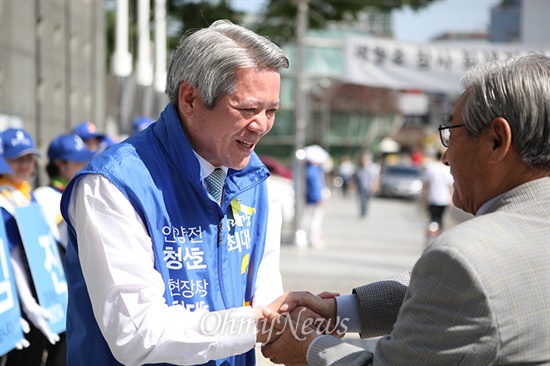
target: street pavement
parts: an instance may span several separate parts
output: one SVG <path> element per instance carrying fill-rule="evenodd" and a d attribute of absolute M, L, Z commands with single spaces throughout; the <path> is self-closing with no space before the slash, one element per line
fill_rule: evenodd
<path fill-rule="evenodd" d="M 410 271 L 426 246 L 426 232 L 428 219 L 424 206 L 419 202 L 375 197 L 371 199 L 367 218 L 360 219 L 357 197 L 352 194 L 344 198 L 339 190 L 334 190 L 325 205 L 324 227 L 324 246 L 318 249 L 298 247 L 290 244 L 284 244 L 281 249 L 281 270 L 285 291 L 300 290 L 307 290 L 313 293 L 319 293 L 323 291 L 331 291 L 348 295 L 354 287 L 384 279 L 394 274 L 406 271 Z M 445 225 L 448 229 L 459 222 L 470 218 L 455 208 L 446 212 Z M 375 347 L 377 339 L 362 340 L 355 334 L 347 334 L 343 340 L 371 350 Z M 257 346 L 258 366 L 273 365 L 261 355 L 260 347 Z"/>

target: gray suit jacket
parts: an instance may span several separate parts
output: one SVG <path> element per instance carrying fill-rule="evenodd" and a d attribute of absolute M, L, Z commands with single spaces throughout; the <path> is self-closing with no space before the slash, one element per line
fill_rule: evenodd
<path fill-rule="evenodd" d="M 414 267 L 407 287 L 407 277 L 373 284 L 354 289 L 361 301 L 362 338 L 391 334 L 379 340 L 374 354 L 330 336 L 322 336 L 311 346 L 308 356 L 310 365 L 491 365 L 550 365 L 550 178 L 546 177 L 520 186 L 504 194 L 492 204 L 487 213 L 459 225 L 440 236 L 423 254 Z"/>

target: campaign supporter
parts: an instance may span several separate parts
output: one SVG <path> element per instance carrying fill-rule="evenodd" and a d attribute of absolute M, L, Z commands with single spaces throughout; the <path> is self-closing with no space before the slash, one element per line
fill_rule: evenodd
<path fill-rule="evenodd" d="M 0 178 L 0 205 L 2 209 L 2 216 L 6 230 L 7 237 L 16 285 L 24 317 L 29 321 L 31 329 L 25 337 L 30 342 L 30 346 L 22 350 L 14 350 L 8 353 L 7 365 L 39 365 L 42 359 L 42 354 L 48 343 L 54 344 L 59 340 L 59 336 L 50 330 L 47 321 L 51 316 L 49 312 L 38 304 L 19 229 L 14 215 L 16 207 L 25 206 L 36 201 L 31 191 L 31 187 L 28 181 L 35 171 L 36 163 L 35 159 L 43 154 L 35 147 L 33 139 L 28 132 L 22 129 L 10 128 L 1 133 L 4 157 L 13 173 L 3 174 Z"/>
<path fill-rule="evenodd" d="M 13 174 L 13 171 L 5 160 L 3 156 L 3 146 L 0 133 L 0 178 L 6 174 Z M 29 342 L 24 338 L 22 338 L 15 341 L 14 348 L 19 349 L 19 350 L 29 346 Z M 26 333 L 30 331 L 28 323 L 24 319 L 20 319 L 21 329 L 23 331 Z M 1 263 L 1 269 L 4 274 L 2 277 L 4 281 L 9 268 L 5 268 L 9 265 L 9 261 L 5 263 Z M 5 365 L 7 360 L 7 354 L 5 353 L 0 356 L 0 365 Z M 6 316 L 6 311 L 9 309 L 3 308 L 3 316 Z M 3 292 L 6 296 L 6 289 L 4 288 Z M 14 304 L 14 306 L 19 306 L 19 304 Z M 6 337 L 2 340 L 6 342 Z M 3 323 L 6 324 L 4 317 Z M 0 225 L 4 225 L 3 221 Z M 12 329 L 12 332 L 16 331 Z"/>
<path fill-rule="evenodd" d="M 139 116 L 134 119 L 133 124 L 133 132 L 134 134 L 142 131 L 148 127 L 150 125 L 156 121 L 153 118 L 145 116 Z"/>
<path fill-rule="evenodd" d="M 8 174 L 12 175 L 13 173 L 13 171 L 8 164 L 4 158 L 3 150 L 3 146 L 1 138 L 1 132 L 0 134 L 0 177 L 4 175 L 4 174 Z"/>
<path fill-rule="evenodd" d="M 118 139 L 114 136 L 104 133 L 99 132 L 95 123 L 90 121 L 83 121 L 75 125 L 72 130 L 72 133 L 78 135 L 85 143 L 88 148 L 98 154 L 115 145 L 118 143 Z"/>
<path fill-rule="evenodd" d="M 325 183 L 325 175 L 324 164 L 326 164 L 330 157 L 326 151 L 318 145 L 311 145 L 304 148 L 306 155 L 305 180 L 305 203 L 300 223 L 300 231 L 297 235 L 296 241 L 299 246 L 308 246 L 319 249 L 324 246 L 322 235 L 322 227 L 325 211 L 325 199 L 324 195 Z"/>
<path fill-rule="evenodd" d="M 42 205 L 46 218 L 53 229 L 54 235 L 64 249 L 67 245 L 67 228 L 60 211 L 60 206 L 61 196 L 66 186 L 76 173 L 84 167 L 91 159 L 95 153 L 89 149 L 78 135 L 64 134 L 53 139 L 50 144 L 47 152 L 48 162 L 46 170 L 50 180 L 48 185 L 35 189 L 33 193 L 37 201 Z"/>
<path fill-rule="evenodd" d="M 254 152 L 257 143 L 272 127 L 279 104 L 280 78 L 279 69 L 288 67 L 288 59 L 281 49 L 265 38 L 227 21 L 217 21 L 208 27 L 184 36 L 173 55 L 167 78 L 167 92 L 170 102 L 154 124 L 97 156 L 73 178 L 63 193 L 61 208 L 69 227 L 69 241 L 66 254 L 67 276 L 69 292 L 67 333 L 68 363 L 72 365 L 168 364 L 255 365 L 255 342 L 266 342 L 268 334 L 260 331 L 263 317 L 260 310 L 283 292 L 279 266 L 281 213 L 268 189 L 268 171 Z"/>

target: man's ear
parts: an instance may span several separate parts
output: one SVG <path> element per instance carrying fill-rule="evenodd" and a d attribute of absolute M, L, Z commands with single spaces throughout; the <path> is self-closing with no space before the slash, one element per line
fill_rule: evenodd
<path fill-rule="evenodd" d="M 188 116 L 193 113 L 194 108 L 197 102 L 198 92 L 196 88 L 187 82 L 182 82 L 179 87 L 178 98 L 178 106 L 180 111 L 184 116 Z"/>
<path fill-rule="evenodd" d="M 506 119 L 502 117 L 497 117 L 493 119 L 488 127 L 488 131 L 487 131 L 489 140 L 492 144 L 491 157 L 491 161 L 497 163 L 501 161 L 505 158 L 509 151 L 512 145 L 512 134 L 510 126 Z"/>

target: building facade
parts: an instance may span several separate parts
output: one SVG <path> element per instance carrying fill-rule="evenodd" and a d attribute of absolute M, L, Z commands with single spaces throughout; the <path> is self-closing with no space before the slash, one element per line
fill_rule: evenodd
<path fill-rule="evenodd" d="M 105 113 L 106 39 L 105 15 L 102 1 L 35 0 L 23 1 L 0 0 L 0 130 L 12 127 L 21 127 L 27 130 L 34 138 L 38 148 L 45 153 L 50 140 L 55 136 L 69 131 L 73 125 L 82 120 L 91 120 L 103 127 Z"/>

